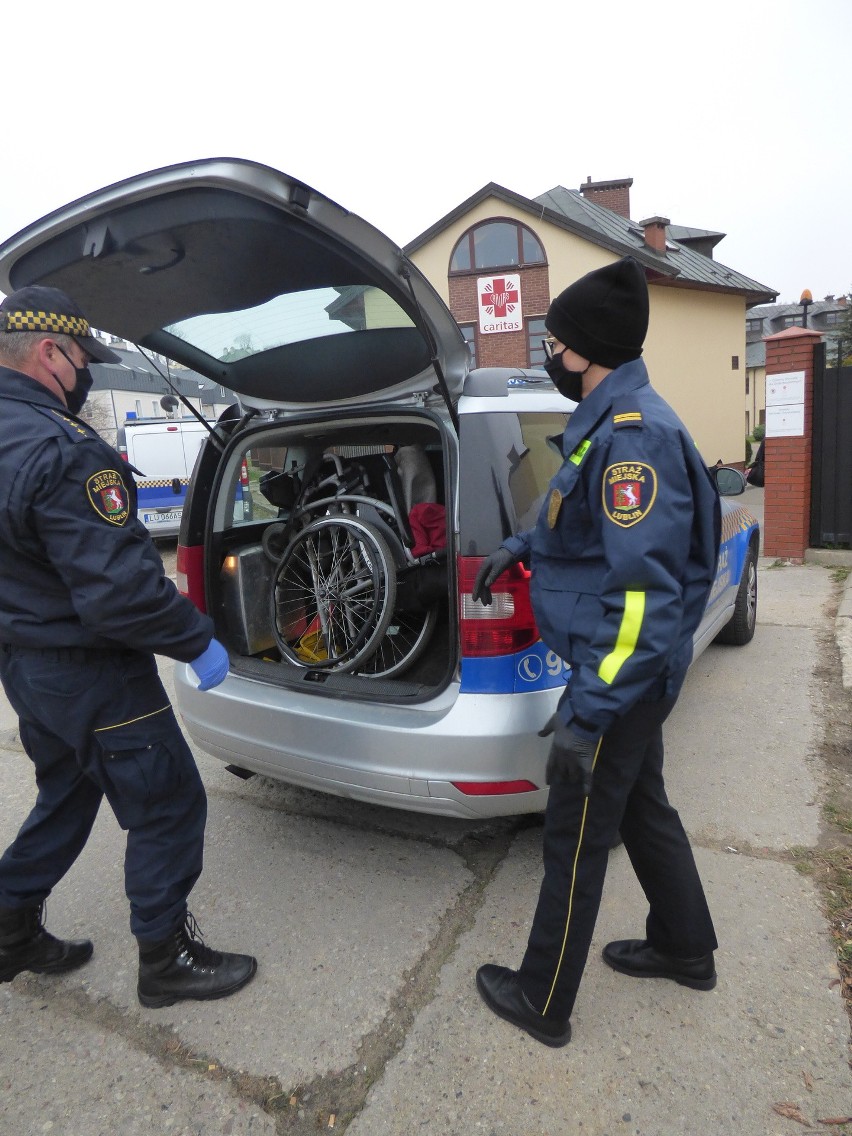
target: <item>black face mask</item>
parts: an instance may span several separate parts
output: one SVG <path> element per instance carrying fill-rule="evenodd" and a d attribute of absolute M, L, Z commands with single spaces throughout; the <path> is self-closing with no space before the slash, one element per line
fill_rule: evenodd
<path fill-rule="evenodd" d="M 78 367 L 64 350 L 56 343 L 57 348 L 75 370 L 76 380 L 74 388 L 70 391 L 65 391 L 66 406 L 72 414 L 78 415 L 86 401 L 93 384 L 93 378 L 88 366 Z"/>
<path fill-rule="evenodd" d="M 576 402 L 581 401 L 583 397 L 582 382 L 585 371 L 569 371 L 564 367 L 561 353 L 550 358 L 545 360 L 543 368 L 561 395 Z"/>

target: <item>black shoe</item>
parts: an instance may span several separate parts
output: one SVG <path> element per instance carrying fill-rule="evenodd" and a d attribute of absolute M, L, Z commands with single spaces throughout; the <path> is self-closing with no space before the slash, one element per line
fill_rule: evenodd
<path fill-rule="evenodd" d="M 571 1021 L 551 1019 L 537 1012 L 528 1001 L 521 988 L 517 973 L 511 969 L 493 964 L 487 964 L 478 969 L 476 977 L 477 988 L 486 1005 L 498 1016 L 524 1030 L 535 1039 L 550 1047 L 562 1047 L 571 1041 Z"/>
<path fill-rule="evenodd" d="M 251 980 L 257 969 L 257 959 L 247 955 L 218 952 L 204 945 L 197 925 L 192 915 L 188 914 L 184 923 L 165 940 L 140 945 L 140 960 L 137 992 L 140 1003 L 147 1008 L 162 1008 L 184 999 L 207 1000 L 225 997 L 239 990 Z"/>
<path fill-rule="evenodd" d="M 72 970 L 88 961 L 93 952 L 93 943 L 88 940 L 64 941 L 55 937 L 43 928 L 44 903 L 35 907 L 16 909 L 0 908 L 0 982 L 11 981 L 17 974 L 26 971 L 42 974 L 58 974 Z"/>
<path fill-rule="evenodd" d="M 602 952 L 603 960 L 615 970 L 633 977 L 661 977 L 671 979 L 680 984 L 694 989 L 708 991 L 715 987 L 717 978 L 712 953 L 689 959 L 678 958 L 658 952 L 645 940 L 623 940 L 607 943 Z"/>

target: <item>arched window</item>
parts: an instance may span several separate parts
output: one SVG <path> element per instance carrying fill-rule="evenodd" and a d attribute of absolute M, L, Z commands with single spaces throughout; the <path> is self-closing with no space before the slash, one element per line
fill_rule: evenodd
<path fill-rule="evenodd" d="M 452 253 L 449 273 L 458 273 L 545 263 L 546 259 L 541 244 L 531 230 L 518 222 L 510 220 L 489 220 L 473 227 L 461 237 Z"/>

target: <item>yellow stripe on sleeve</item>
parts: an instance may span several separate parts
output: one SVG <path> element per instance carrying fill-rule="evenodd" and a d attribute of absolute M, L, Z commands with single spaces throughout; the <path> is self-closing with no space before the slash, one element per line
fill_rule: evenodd
<path fill-rule="evenodd" d="M 629 591 L 625 593 L 624 610 L 614 649 L 601 662 L 598 671 L 598 677 L 608 684 L 612 683 L 623 665 L 633 653 L 637 644 L 643 621 L 645 605 L 645 592 Z"/>

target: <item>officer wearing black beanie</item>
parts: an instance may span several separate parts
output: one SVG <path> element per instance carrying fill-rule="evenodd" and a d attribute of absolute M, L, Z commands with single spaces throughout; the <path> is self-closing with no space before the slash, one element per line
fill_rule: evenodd
<path fill-rule="evenodd" d="M 640 357 L 649 322 L 648 289 L 643 270 L 634 258 L 627 257 L 613 264 L 592 272 L 570 285 L 551 302 L 545 323 L 555 339 L 590 361 L 612 369 Z"/>
<path fill-rule="evenodd" d="M 545 644 L 570 664 L 571 676 L 556 712 L 539 733 L 552 738 L 544 779 L 550 787 L 544 829 L 544 877 L 525 955 L 518 970 L 487 963 L 476 972 L 479 993 L 493 1012 L 549 1046 L 565 1046 L 571 1038 L 571 1018 L 597 917 L 609 853 L 620 834 L 649 906 L 644 938 L 611 942 L 603 950 L 604 961 L 615 970 L 634 977 L 662 977 L 699 991 L 714 988 L 716 936 L 689 842 L 664 787 L 662 725 L 676 702 L 692 653 L 692 643 L 713 581 L 720 540 L 720 510 L 715 484 L 684 425 L 651 385 L 641 356 L 649 319 L 648 289 L 642 267 L 630 256 L 578 279 L 552 301 L 546 319 L 549 374 L 560 391 L 578 404 L 562 437 L 563 465 L 553 479 L 535 528 L 508 539 L 482 563 L 472 597 L 488 606 L 500 575 L 514 562 L 530 557 L 533 610 Z"/>

